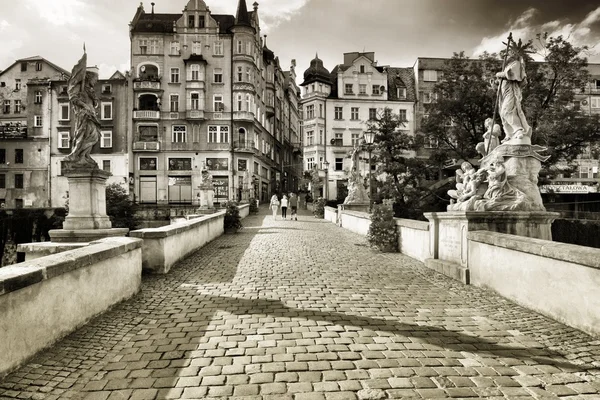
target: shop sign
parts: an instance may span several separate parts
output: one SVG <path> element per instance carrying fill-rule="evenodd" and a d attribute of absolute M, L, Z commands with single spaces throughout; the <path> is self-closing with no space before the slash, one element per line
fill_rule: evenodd
<path fill-rule="evenodd" d="M 552 193 L 575 194 L 580 194 L 597 193 L 597 187 L 593 186 L 583 185 L 543 185 L 539 187 L 541 193 Z"/>

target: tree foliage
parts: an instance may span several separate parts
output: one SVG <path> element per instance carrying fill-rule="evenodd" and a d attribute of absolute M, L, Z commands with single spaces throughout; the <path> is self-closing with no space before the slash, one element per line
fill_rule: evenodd
<path fill-rule="evenodd" d="M 535 43 L 538 53 L 545 62 L 534 62 L 530 57 L 526 57 L 527 84 L 523 89 L 523 99 L 522 104 L 527 120 L 532 128 L 532 143 L 547 146 L 550 157 L 545 166 L 551 166 L 560 161 L 570 162 L 584 151 L 589 143 L 600 139 L 599 117 L 587 115 L 573 106 L 575 95 L 583 89 L 590 79 L 587 69 L 586 46 L 576 47 L 560 36 L 553 38 L 546 35 L 539 35 Z M 471 158 L 476 156 L 475 145 L 482 140 L 485 119 L 492 117 L 497 93 L 490 83 L 495 73 L 502 69 L 502 62 L 498 54 L 484 54 L 478 59 L 470 59 L 461 51 L 447 61 L 443 71 L 443 78 L 435 87 L 436 101 L 427 106 L 429 117 L 422 122 L 422 133 L 429 139 L 437 140 L 439 146 L 431 155 L 431 162 L 439 164 L 442 160 Z M 500 118 L 496 112 L 496 123 L 501 124 Z"/>
<path fill-rule="evenodd" d="M 106 186 L 106 213 L 110 218 L 113 228 L 128 228 L 132 230 L 136 229 L 138 222 L 135 216 L 136 206 L 130 199 L 125 189 L 117 183 L 113 183 Z"/>
<path fill-rule="evenodd" d="M 417 145 L 415 138 L 402 129 L 406 124 L 399 114 L 393 113 L 391 109 L 385 108 L 378 119 L 369 123 L 368 129 L 376 131 L 376 135 L 374 141 L 372 162 L 377 165 L 377 180 L 373 179 L 373 184 L 377 184 L 380 199 L 388 199 L 393 201 L 396 216 L 410 217 L 414 214 L 425 191 L 420 185 L 425 178 L 426 172 L 424 163 L 413 156 Z"/>

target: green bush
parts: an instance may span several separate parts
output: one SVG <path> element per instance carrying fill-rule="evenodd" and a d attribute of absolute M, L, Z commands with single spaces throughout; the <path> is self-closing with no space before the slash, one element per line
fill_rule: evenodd
<path fill-rule="evenodd" d="M 259 210 L 257 204 L 257 202 L 255 198 L 250 198 L 249 201 L 249 212 L 252 214 L 257 214 Z"/>
<path fill-rule="evenodd" d="M 106 212 L 110 219 L 113 228 L 128 228 L 131 230 L 136 230 L 139 221 L 135 218 L 136 206 L 130 199 L 125 189 L 117 183 L 112 183 L 106 186 Z"/>
<path fill-rule="evenodd" d="M 231 231 L 236 232 L 243 227 L 242 224 L 237 202 L 233 201 L 228 201 L 226 204 L 226 211 L 224 219 L 224 227 L 225 231 Z"/>
<path fill-rule="evenodd" d="M 321 197 L 320 196 L 317 200 L 313 201 L 313 215 L 317 218 L 324 218 L 324 214 L 325 200 Z"/>
<path fill-rule="evenodd" d="M 372 209 L 371 222 L 367 236 L 368 241 L 370 246 L 378 249 L 384 252 L 396 252 L 398 248 L 398 236 L 396 226 L 394 219 L 394 213 L 392 205 L 388 202 L 384 202 L 384 204 L 375 204 Z"/>

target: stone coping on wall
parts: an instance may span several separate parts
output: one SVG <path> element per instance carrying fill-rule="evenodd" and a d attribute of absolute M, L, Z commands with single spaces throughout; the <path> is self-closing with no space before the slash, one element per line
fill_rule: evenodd
<path fill-rule="evenodd" d="M 125 237 L 110 237 L 92 242 L 87 246 L 47 256 L 0 268 L 0 296 L 75 270 L 80 269 L 99 262 L 142 247 L 143 240 Z"/>
<path fill-rule="evenodd" d="M 328 211 L 337 213 L 338 209 L 333 207 L 327 206 L 323 207 L 327 210 L 330 210 Z"/>
<path fill-rule="evenodd" d="M 544 257 L 585 266 L 597 269 L 600 269 L 600 249 L 539 239 L 501 233 L 485 231 L 473 231 L 468 233 L 468 239 L 473 241 Z"/>
<path fill-rule="evenodd" d="M 351 215 L 357 217 L 366 219 L 370 220 L 370 214 L 366 212 L 349 210 L 342 210 L 342 214 L 347 215 Z"/>
<path fill-rule="evenodd" d="M 400 226 L 413 229 L 425 231 L 429 231 L 430 226 L 428 221 L 413 220 L 409 219 L 395 218 L 396 224 L 398 226 Z"/>
<path fill-rule="evenodd" d="M 212 214 L 200 216 L 192 219 L 183 221 L 173 224 L 155 228 L 150 228 L 133 231 L 130 232 L 130 236 L 143 239 L 148 238 L 162 238 L 176 235 L 186 231 L 191 230 L 200 225 L 205 224 L 214 219 L 224 217 L 225 213 L 224 210 Z"/>

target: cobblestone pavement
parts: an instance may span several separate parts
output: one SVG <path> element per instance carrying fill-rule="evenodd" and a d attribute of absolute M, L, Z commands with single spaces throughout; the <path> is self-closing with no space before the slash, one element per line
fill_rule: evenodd
<path fill-rule="evenodd" d="M 218 238 L 178 265 L 166 276 L 144 276 L 141 294 L 97 318 L 0 381 L 0 398 L 115 400 L 193 398 L 321 400 L 431 398 L 548 399 L 600 399 L 600 341 L 509 302 L 488 291 L 451 281 L 402 254 L 382 254 L 367 248 L 365 238 L 303 213 L 298 221 L 273 221 L 264 207 L 260 215 L 246 218 L 242 232 Z"/>

